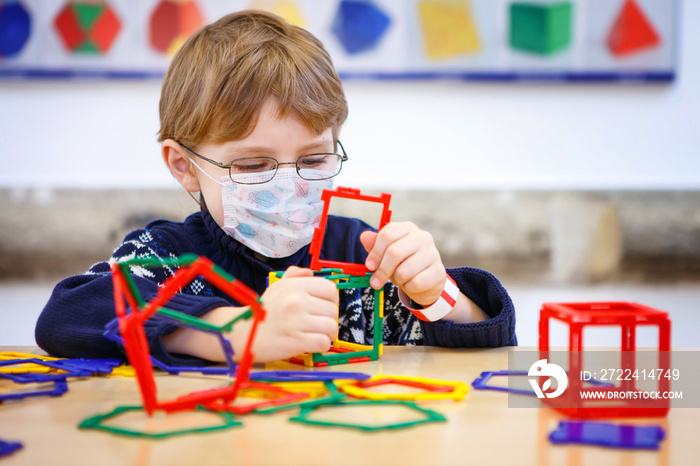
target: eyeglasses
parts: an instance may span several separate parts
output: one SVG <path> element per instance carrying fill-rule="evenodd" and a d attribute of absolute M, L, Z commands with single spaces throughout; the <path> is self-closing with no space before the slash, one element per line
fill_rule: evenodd
<path fill-rule="evenodd" d="M 268 182 L 274 178 L 280 165 L 294 165 L 299 176 L 303 179 L 311 181 L 324 180 L 335 177 L 341 170 L 343 162 L 347 161 L 348 157 L 341 142 L 336 141 L 342 153 L 319 153 L 304 155 L 298 158 L 296 162 L 279 162 L 271 157 L 248 157 L 233 160 L 230 164 L 223 164 L 203 156 L 191 150 L 183 144 L 179 143 L 188 153 L 221 168 L 228 170 L 232 181 L 242 184 L 260 184 Z M 250 174 L 258 175 L 251 182 Z"/>

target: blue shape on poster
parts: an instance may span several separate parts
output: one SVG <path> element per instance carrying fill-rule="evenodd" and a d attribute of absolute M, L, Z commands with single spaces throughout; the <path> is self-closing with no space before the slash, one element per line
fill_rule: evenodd
<path fill-rule="evenodd" d="M 0 57 L 9 57 L 18 53 L 26 43 L 30 35 L 31 21 L 28 12 L 20 2 L 13 2 L 6 4 L 0 4 Z"/>
<path fill-rule="evenodd" d="M 596 422 L 577 422 L 561 421 L 557 429 L 551 432 L 549 438 L 554 444 L 575 443 L 597 445 L 608 447 L 635 449 L 658 449 L 661 441 L 666 436 L 663 428 L 659 426 L 620 425 Z"/>
<path fill-rule="evenodd" d="M 340 4 L 332 26 L 332 30 L 348 54 L 358 54 L 375 48 L 382 38 L 391 22 L 389 17 L 379 8 L 371 2 L 354 0 L 342 0 Z"/>

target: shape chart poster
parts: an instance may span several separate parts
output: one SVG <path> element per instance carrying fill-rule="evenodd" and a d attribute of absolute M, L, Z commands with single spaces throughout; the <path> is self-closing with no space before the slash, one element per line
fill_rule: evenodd
<path fill-rule="evenodd" d="M 284 0 L 0 0 L 0 79 L 161 79 L 174 52 L 196 29 L 234 11 L 250 8 L 265 9 L 311 31 L 324 43 L 343 79 L 427 79 L 663 82 L 674 80 L 678 30 L 678 0 Z"/>

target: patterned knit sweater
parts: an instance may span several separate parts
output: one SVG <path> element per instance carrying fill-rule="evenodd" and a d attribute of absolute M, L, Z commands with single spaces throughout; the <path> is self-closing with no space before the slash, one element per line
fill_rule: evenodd
<path fill-rule="evenodd" d="M 308 245 L 289 257 L 264 261 L 257 259 L 252 251 L 226 234 L 205 210 L 189 216 L 183 223 L 156 220 L 144 229 L 130 233 L 108 261 L 95 264 L 84 274 L 67 278 L 58 284 L 38 320 L 35 333 L 37 344 L 50 354 L 58 357 L 79 358 L 125 357 L 123 348 L 103 337 L 104 325 L 115 317 L 115 311 L 109 263 L 144 257 L 175 258 L 187 252 L 205 256 L 261 295 L 265 291 L 268 272 L 284 270 L 292 265 L 309 267 Z M 450 347 L 488 347 L 516 345 L 514 308 L 510 297 L 497 279 L 487 271 L 471 268 L 447 269 L 462 292 L 487 313 L 490 319 L 479 323 L 459 324 L 447 320 L 430 323 L 419 321 L 400 303 L 397 287 L 389 282 L 385 287 L 383 343 L 389 345 L 432 345 Z M 341 340 L 364 344 L 373 344 L 373 319 L 374 299 L 372 289 L 357 289 L 341 290 L 339 316 L 339 336 Z M 330 216 L 320 258 L 363 264 L 367 254 L 359 240 L 360 233 L 372 227 L 359 220 Z M 239 304 L 200 277 L 175 296 L 168 304 L 169 309 L 199 317 L 216 307 Z M 172 323 L 148 321 L 145 328 L 152 355 L 170 365 L 202 365 L 208 362 L 188 356 L 168 353 L 163 346 L 162 338 L 177 329 Z M 144 299 L 150 300 L 174 270 L 168 267 L 150 268 L 131 266 L 131 273 Z"/>

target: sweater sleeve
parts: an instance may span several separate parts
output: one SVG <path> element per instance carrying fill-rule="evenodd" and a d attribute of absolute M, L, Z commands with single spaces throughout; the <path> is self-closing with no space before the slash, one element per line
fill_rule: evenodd
<path fill-rule="evenodd" d="M 469 298 L 476 304 L 489 316 L 488 320 L 472 323 L 457 323 L 446 320 L 442 320 L 435 322 L 420 322 L 425 345 L 449 347 L 484 347 L 513 346 L 517 345 L 517 339 L 515 333 L 515 312 L 513 303 L 507 292 L 498 279 L 488 272 L 480 269 L 464 267 L 465 268 L 448 269 L 448 273 L 456 282 L 461 292 Z"/>
<path fill-rule="evenodd" d="M 114 302 L 112 279 L 109 269 L 110 262 L 127 260 L 136 257 L 154 256 L 159 257 L 175 257 L 165 238 L 147 230 L 140 230 L 130 234 L 112 256 L 109 262 L 97 263 L 84 274 L 68 278 L 58 283 L 37 322 L 35 336 L 38 345 L 52 356 L 74 358 L 95 358 L 114 357 L 125 358 L 124 348 L 103 336 L 106 324 L 116 316 Z M 230 305 L 228 301 L 213 294 L 210 286 L 201 280 L 197 280 L 176 295 L 167 305 L 169 309 L 198 317 L 216 307 Z M 202 365 L 204 361 L 186 356 L 169 354 L 163 347 L 162 338 L 178 328 L 172 324 L 152 319 L 144 326 L 152 356 L 169 365 Z M 132 277 L 143 299 L 147 301 L 154 297 L 165 280 L 175 272 L 173 268 L 154 268 L 132 267 Z"/>

